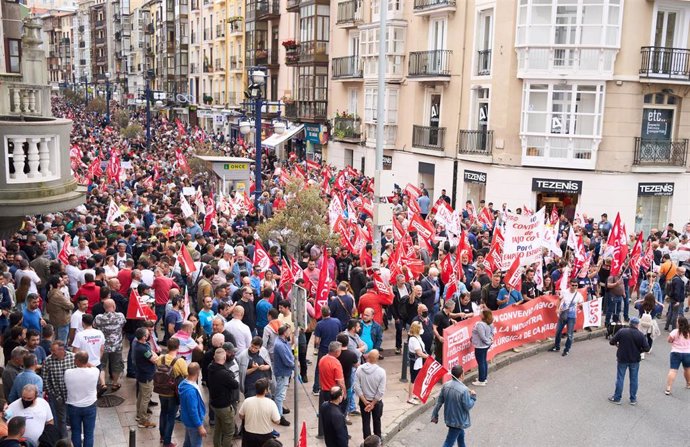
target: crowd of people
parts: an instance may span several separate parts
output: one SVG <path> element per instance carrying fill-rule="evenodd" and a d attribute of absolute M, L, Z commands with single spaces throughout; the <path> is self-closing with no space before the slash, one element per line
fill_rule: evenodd
<path fill-rule="evenodd" d="M 210 435 L 215 446 L 228 446 L 239 436 L 246 447 L 280 445 L 275 425 L 290 426 L 286 396 L 296 369 L 299 383 L 309 383 L 319 402 L 319 434 L 329 446 L 349 446 L 351 418 L 361 417 L 364 446 L 380 446 L 387 373 L 378 363 L 386 355 L 408 355 L 412 384 L 428 356 L 442 361 L 443 331 L 458 321 L 481 315 L 471 334 L 480 373 L 474 386 L 487 386 L 487 353 L 493 341 L 492 311 L 520 305 L 542 295 L 561 294 L 559 332 L 568 328 L 563 356 L 570 352 L 576 307 L 584 301 L 602 297 L 607 324 L 630 319 L 630 300 L 637 292 L 640 320 L 656 322 L 668 302 L 666 326 L 678 352 L 670 366 L 683 364 L 687 383 L 690 369 L 687 321 L 681 316 L 686 308 L 690 223 L 679 232 L 671 226 L 648 235 L 650 260 L 634 275 L 629 265 L 613 276 L 607 238 L 612 226 L 607 216 L 575 222 L 562 212 L 549 222 L 557 231 L 560 251 L 544 248 L 542 262 L 526 267 L 519 289 L 511 286 L 491 259 L 499 231 L 510 212 L 506 204 L 495 210 L 492 203 L 468 203 L 457 211 L 461 233 L 455 234 L 435 218 L 439 206 L 451 206 L 445 191 L 433 202 L 423 184 L 395 189 L 390 197 L 396 222 L 381 235 L 382 263 L 375 266 L 372 257 L 371 180 L 350 167 L 340 171 L 293 157 L 280 162 L 267 150 L 262 172 L 263 194 L 256 204 L 234 191 L 228 198 L 212 188 L 208 172 L 192 170 L 186 160 L 199 151 L 254 157 L 253 149 L 243 143 L 186 127 L 178 121 L 156 118 L 150 148 L 143 137 L 127 140 L 120 135 L 117 124 L 103 125 L 101 115 L 87 113 L 81 106 L 54 99 L 54 115 L 73 119 L 71 159 L 76 178 L 89 186 L 85 204 L 74 210 L 26 217 L 21 229 L 0 247 L 0 323 L 5 366 L 2 376 L 4 411 L 0 434 L 31 444 L 93 446 L 98 397 L 136 384 L 136 422 L 141 429 L 158 429 L 163 446 L 175 446 L 172 433 L 178 420 L 185 427 L 184 447 L 197 447 Z M 302 178 L 307 188 L 318 188 L 328 206 L 339 199 L 348 223 L 335 224 L 333 216 L 323 216 L 344 240 L 340 246 L 326 247 L 311 241 L 292 254 L 280 240 L 259 241 L 255 226 L 282 211 L 289 200 L 283 172 Z M 307 289 L 308 326 L 296 327 L 290 284 Z M 460 427 L 451 426 L 450 442 L 461 444 L 470 415 L 455 415 Z M 186 217 L 180 198 L 184 187 L 198 192 L 189 198 L 198 211 Z M 587 264 L 578 264 L 568 244 L 572 234 L 580 240 Z M 254 260 L 264 245 L 271 264 L 267 269 Z M 394 338 L 394 350 L 383 351 L 383 336 Z M 418 406 L 411 384 L 407 403 Z M 476 396 L 463 398 L 468 413 Z M 159 419 L 153 421 L 151 407 L 160 406 Z M 455 369 L 451 373 L 458 383 L 465 372 Z M 651 344 L 655 332 L 649 328 L 645 341 Z M 313 363 L 307 355 L 311 344 L 316 359 Z M 555 337 L 554 351 L 560 350 L 560 336 Z M 421 235 L 423 227 L 433 232 L 429 238 Z"/>

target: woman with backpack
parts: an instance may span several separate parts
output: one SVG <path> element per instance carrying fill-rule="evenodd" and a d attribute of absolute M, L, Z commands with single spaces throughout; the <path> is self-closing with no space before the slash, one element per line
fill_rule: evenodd
<path fill-rule="evenodd" d="M 659 332 L 658 324 L 656 323 L 656 319 L 663 311 L 663 305 L 657 302 L 654 293 L 647 293 L 642 299 L 638 300 L 634 304 L 634 306 L 639 312 L 640 323 L 638 329 L 646 335 L 650 348 L 649 352 L 651 354 L 653 339 Z M 645 353 L 641 353 L 641 358 L 645 359 Z"/>
<path fill-rule="evenodd" d="M 686 382 L 686 388 L 690 389 L 690 325 L 685 317 L 681 315 L 677 321 L 677 328 L 670 333 L 668 338 L 668 342 L 673 344 L 670 355 L 670 369 L 667 376 L 667 383 L 665 391 L 665 395 L 670 395 L 673 384 L 679 367 L 682 364 L 684 371 L 684 375 Z"/>

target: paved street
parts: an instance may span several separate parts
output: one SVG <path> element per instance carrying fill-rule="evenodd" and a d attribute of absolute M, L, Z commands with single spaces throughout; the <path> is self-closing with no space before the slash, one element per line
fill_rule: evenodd
<path fill-rule="evenodd" d="M 563 358 L 558 354 L 544 352 L 510 365 L 494 373 L 490 370 L 488 387 L 477 389 L 478 401 L 472 412 L 472 426 L 466 434 L 467 446 L 515 447 L 526 446 L 647 446 L 657 444 L 672 447 L 688 446 L 688 429 L 683 421 L 690 405 L 690 390 L 686 390 L 682 373 L 676 380 L 672 396 L 665 396 L 663 392 L 668 365 L 670 346 L 665 339 L 668 333 L 664 332 L 656 341 L 653 352 L 641 364 L 640 375 L 639 404 L 635 407 L 628 405 L 628 380 L 623 397 L 624 405 L 616 406 L 606 400 L 613 392 L 615 381 L 615 348 L 602 338 L 576 343 L 570 356 Z M 439 425 L 429 424 L 431 409 L 403 430 L 388 443 L 386 447 L 403 447 L 413 445 L 424 439 L 429 447 L 442 445 L 446 432 L 441 413 Z"/>

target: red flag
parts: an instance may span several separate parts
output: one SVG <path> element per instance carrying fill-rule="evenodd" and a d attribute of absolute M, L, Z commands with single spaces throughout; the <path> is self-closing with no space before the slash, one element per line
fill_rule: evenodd
<path fill-rule="evenodd" d="M 188 174 L 192 172 L 187 161 L 185 156 L 180 148 L 177 148 L 175 151 L 177 166 L 180 170 Z"/>
<path fill-rule="evenodd" d="M 186 135 L 186 130 L 184 126 L 180 121 L 181 120 L 177 119 L 175 121 L 177 128 L 177 129 L 181 136 L 182 135 Z"/>
<path fill-rule="evenodd" d="M 397 218 L 393 218 L 393 229 L 394 241 L 398 242 L 401 241 L 406 233 L 401 223 L 399 222 Z"/>
<path fill-rule="evenodd" d="M 392 304 L 394 296 L 393 292 L 390 286 L 384 282 L 379 273 L 373 272 L 372 278 L 374 282 L 375 290 L 379 296 L 385 298 L 388 302 L 382 302 L 383 305 L 388 305 Z"/>
<path fill-rule="evenodd" d="M 185 267 L 185 271 L 189 274 L 197 270 L 197 268 L 185 244 L 182 244 L 178 257 L 178 261 Z"/>
<path fill-rule="evenodd" d="M 447 253 L 441 262 L 441 274 L 440 272 L 441 279 L 444 284 L 448 284 L 451 279 L 454 275 L 454 266 L 451 260 L 451 255 Z"/>
<path fill-rule="evenodd" d="M 556 205 L 553 205 L 550 220 L 550 225 L 554 226 L 555 225 L 558 223 L 559 217 L 558 211 Z"/>
<path fill-rule="evenodd" d="M 321 167 L 321 165 L 317 162 L 313 160 L 309 160 L 309 158 L 306 162 L 307 169 L 311 169 L 316 170 L 318 171 Z"/>
<path fill-rule="evenodd" d="M 641 261 L 641 266 L 645 268 L 645 269 L 649 269 L 652 265 L 653 261 L 653 250 L 651 245 L 651 241 L 647 241 L 645 252 L 645 254 Z"/>
<path fill-rule="evenodd" d="M 429 356 L 420 370 L 414 383 L 413 394 L 420 399 L 422 403 L 426 403 L 433 390 L 434 385 L 448 373 L 441 363 Z"/>
<path fill-rule="evenodd" d="M 91 179 L 94 179 L 103 175 L 103 172 L 101 166 L 101 161 L 97 156 L 91 163 L 88 168 L 87 171 L 87 177 Z"/>
<path fill-rule="evenodd" d="M 630 262 L 631 276 L 629 284 L 631 289 L 635 289 L 637 285 L 641 262 L 642 264 L 642 252 L 643 234 L 644 233 L 640 232 L 634 245 L 631 254 L 630 258 Z"/>
<path fill-rule="evenodd" d="M 287 260 L 283 260 L 283 261 L 280 267 L 280 289 L 283 295 L 287 295 L 290 286 L 295 283 L 295 278 L 293 273 Z"/>
<path fill-rule="evenodd" d="M 623 266 L 623 263 L 627 254 L 627 244 L 624 248 L 622 242 L 624 235 L 621 227 L 620 214 L 617 213 L 614 223 L 610 231 L 609 237 L 607 242 L 608 246 L 612 248 L 612 259 L 610 275 L 614 276 L 619 274 Z"/>
<path fill-rule="evenodd" d="M 139 296 L 133 289 L 130 294 L 127 313 L 127 319 L 132 319 L 141 320 L 146 319 L 146 314 L 141 305 L 139 301 Z M 155 318 L 155 312 L 154 315 Z"/>
<path fill-rule="evenodd" d="M 478 217 L 478 221 L 488 227 L 492 227 L 493 225 L 494 218 L 493 214 L 489 209 L 488 207 L 483 207 Z"/>
<path fill-rule="evenodd" d="M 116 183 L 119 185 L 120 181 L 121 165 L 120 161 L 119 152 L 113 150 L 107 167 L 107 179 L 109 183 Z"/>
<path fill-rule="evenodd" d="M 336 176 L 335 180 L 334 187 L 339 190 L 344 190 L 346 186 L 345 171 L 341 169 Z"/>
<path fill-rule="evenodd" d="M 411 202 L 412 200 L 416 201 L 419 196 L 421 196 L 422 192 L 419 188 L 415 186 L 410 183 L 408 183 L 405 188 L 403 192 L 407 194 L 409 197 Z"/>
<path fill-rule="evenodd" d="M 328 299 L 331 283 L 331 279 L 328 272 L 328 265 L 326 255 L 326 248 L 322 247 L 322 267 L 320 271 L 316 292 L 314 307 L 315 307 L 315 316 L 317 320 L 321 318 L 321 307 L 327 305 L 328 305 Z"/>
<path fill-rule="evenodd" d="M 473 251 L 470 245 L 467 240 L 467 236 L 466 232 L 462 229 L 458 246 L 458 253 L 460 260 L 465 254 L 468 258 L 468 263 L 473 263 Z"/>
<path fill-rule="evenodd" d="M 302 425 L 299 438 L 299 442 L 298 447 L 307 447 L 307 433 L 306 422 L 303 422 Z"/>
<path fill-rule="evenodd" d="M 422 238 L 428 241 L 434 236 L 435 232 L 434 228 L 427 222 L 421 219 L 421 217 L 419 214 L 415 213 L 409 224 L 408 231 L 416 231 L 418 235 L 418 238 Z"/>
<path fill-rule="evenodd" d="M 511 285 L 515 289 L 520 290 L 521 286 L 521 281 L 522 269 L 520 265 L 521 257 L 517 256 L 506 273 L 504 280 L 505 283 Z"/>
<path fill-rule="evenodd" d="M 71 238 L 69 234 L 66 234 L 64 239 L 63 244 L 57 258 L 65 265 L 69 264 L 68 260 L 71 250 Z"/>
<path fill-rule="evenodd" d="M 268 253 L 264 248 L 261 243 L 257 240 L 255 243 L 254 254 L 252 263 L 254 267 L 259 266 L 262 273 L 267 270 L 274 264 Z"/>

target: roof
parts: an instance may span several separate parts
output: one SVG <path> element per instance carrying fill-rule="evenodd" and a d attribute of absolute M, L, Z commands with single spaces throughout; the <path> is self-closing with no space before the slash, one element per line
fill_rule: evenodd
<path fill-rule="evenodd" d="M 195 157 L 208 162 L 232 163 L 254 163 L 254 160 L 252 159 L 240 157 L 215 156 L 199 155 L 195 155 Z"/>

